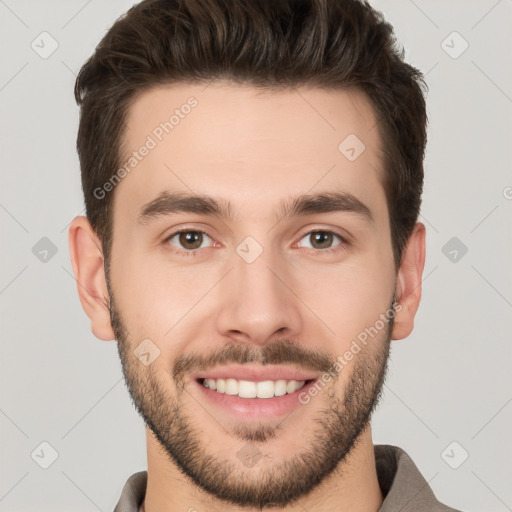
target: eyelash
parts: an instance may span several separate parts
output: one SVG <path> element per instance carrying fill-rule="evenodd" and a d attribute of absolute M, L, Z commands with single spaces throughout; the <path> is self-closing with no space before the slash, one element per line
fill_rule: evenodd
<path fill-rule="evenodd" d="M 309 249 L 315 254 L 329 254 L 343 250 L 344 247 L 348 245 L 347 239 L 335 231 L 322 229 L 314 229 L 303 234 L 299 240 L 314 233 L 325 233 L 334 235 L 340 239 L 340 243 L 332 248 L 324 249 Z M 181 233 L 199 233 L 207 236 L 211 238 L 205 231 L 194 229 L 183 229 L 172 233 L 161 242 L 167 247 L 169 247 L 169 241 Z M 202 249 L 184 250 L 169 249 L 173 252 L 182 255 L 196 257 L 201 250 L 207 248 L 200 248 Z"/>

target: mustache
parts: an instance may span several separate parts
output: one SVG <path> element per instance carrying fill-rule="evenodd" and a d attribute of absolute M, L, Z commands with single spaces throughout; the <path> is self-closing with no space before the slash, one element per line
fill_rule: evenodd
<path fill-rule="evenodd" d="M 229 364 L 237 364 L 258 363 L 262 365 L 294 364 L 303 369 L 326 372 L 335 364 L 336 359 L 328 354 L 315 349 L 308 349 L 289 340 L 279 340 L 271 344 L 258 348 L 237 342 L 230 341 L 224 346 L 206 356 L 202 353 L 193 352 L 187 355 L 183 354 L 178 357 L 173 366 L 172 374 L 175 381 L 180 384 L 186 374 L 191 372 L 208 370 L 217 366 Z"/>

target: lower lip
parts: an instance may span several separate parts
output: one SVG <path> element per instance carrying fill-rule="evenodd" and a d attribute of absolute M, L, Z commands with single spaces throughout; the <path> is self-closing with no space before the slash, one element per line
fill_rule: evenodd
<path fill-rule="evenodd" d="M 303 393 L 307 393 L 309 388 L 315 384 L 316 379 L 307 382 L 300 390 L 279 397 L 267 398 L 242 398 L 235 395 L 231 395 L 224 393 L 220 393 L 204 386 L 201 381 L 193 381 L 200 389 L 206 399 L 225 411 L 234 415 L 239 418 L 245 417 L 254 418 L 266 417 L 267 418 L 276 417 L 288 414 L 295 409 L 303 405 L 299 400 L 299 396 Z"/>

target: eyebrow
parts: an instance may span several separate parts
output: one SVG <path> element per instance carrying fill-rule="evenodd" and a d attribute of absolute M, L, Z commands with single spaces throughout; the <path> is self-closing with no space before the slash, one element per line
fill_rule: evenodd
<path fill-rule="evenodd" d="M 171 193 L 164 191 L 158 197 L 142 206 L 137 219 L 140 224 L 146 224 L 154 219 L 170 215 L 174 213 L 195 213 L 230 220 L 235 219 L 236 215 L 230 202 L 223 199 L 217 199 L 211 196 L 203 195 L 194 195 L 179 192 Z M 280 203 L 274 219 L 276 223 L 285 218 L 325 213 L 346 212 L 357 214 L 365 220 L 371 222 L 375 221 L 371 211 L 365 204 L 350 193 L 340 192 L 324 192 L 313 194 L 307 194 L 289 198 Z"/>

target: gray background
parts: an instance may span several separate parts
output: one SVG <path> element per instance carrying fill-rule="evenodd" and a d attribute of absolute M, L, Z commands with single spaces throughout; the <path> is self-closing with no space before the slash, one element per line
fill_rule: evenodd
<path fill-rule="evenodd" d="M 510 378 L 512 290 L 510 264 L 512 260 L 512 186 L 511 159 L 512 89 L 511 0 L 449 1 L 378 0 L 373 2 L 394 25 L 409 61 L 426 73 L 430 89 L 428 104 L 430 123 L 422 220 L 428 227 L 428 246 L 423 297 L 414 332 L 407 340 L 393 342 L 389 375 L 382 403 L 374 417 L 374 442 L 399 445 L 409 453 L 441 501 L 466 511 L 504 512 L 512 509 L 512 444 L 511 440 L 512 388 Z M 79 302 L 68 253 L 67 228 L 73 217 L 84 212 L 75 146 L 78 115 L 72 92 L 76 73 L 110 25 L 133 3 L 125 0 L 53 1 L 0 0 L 0 118 L 2 263 L 0 267 L 0 303 L 2 323 L 0 425 L 1 436 L 0 511 L 112 511 L 127 477 L 146 466 L 144 427 L 131 404 L 123 382 L 115 344 L 95 340 Z M 52 55 L 45 55 L 55 43 L 59 45 Z M 53 462 L 52 449 L 59 454 Z"/>

